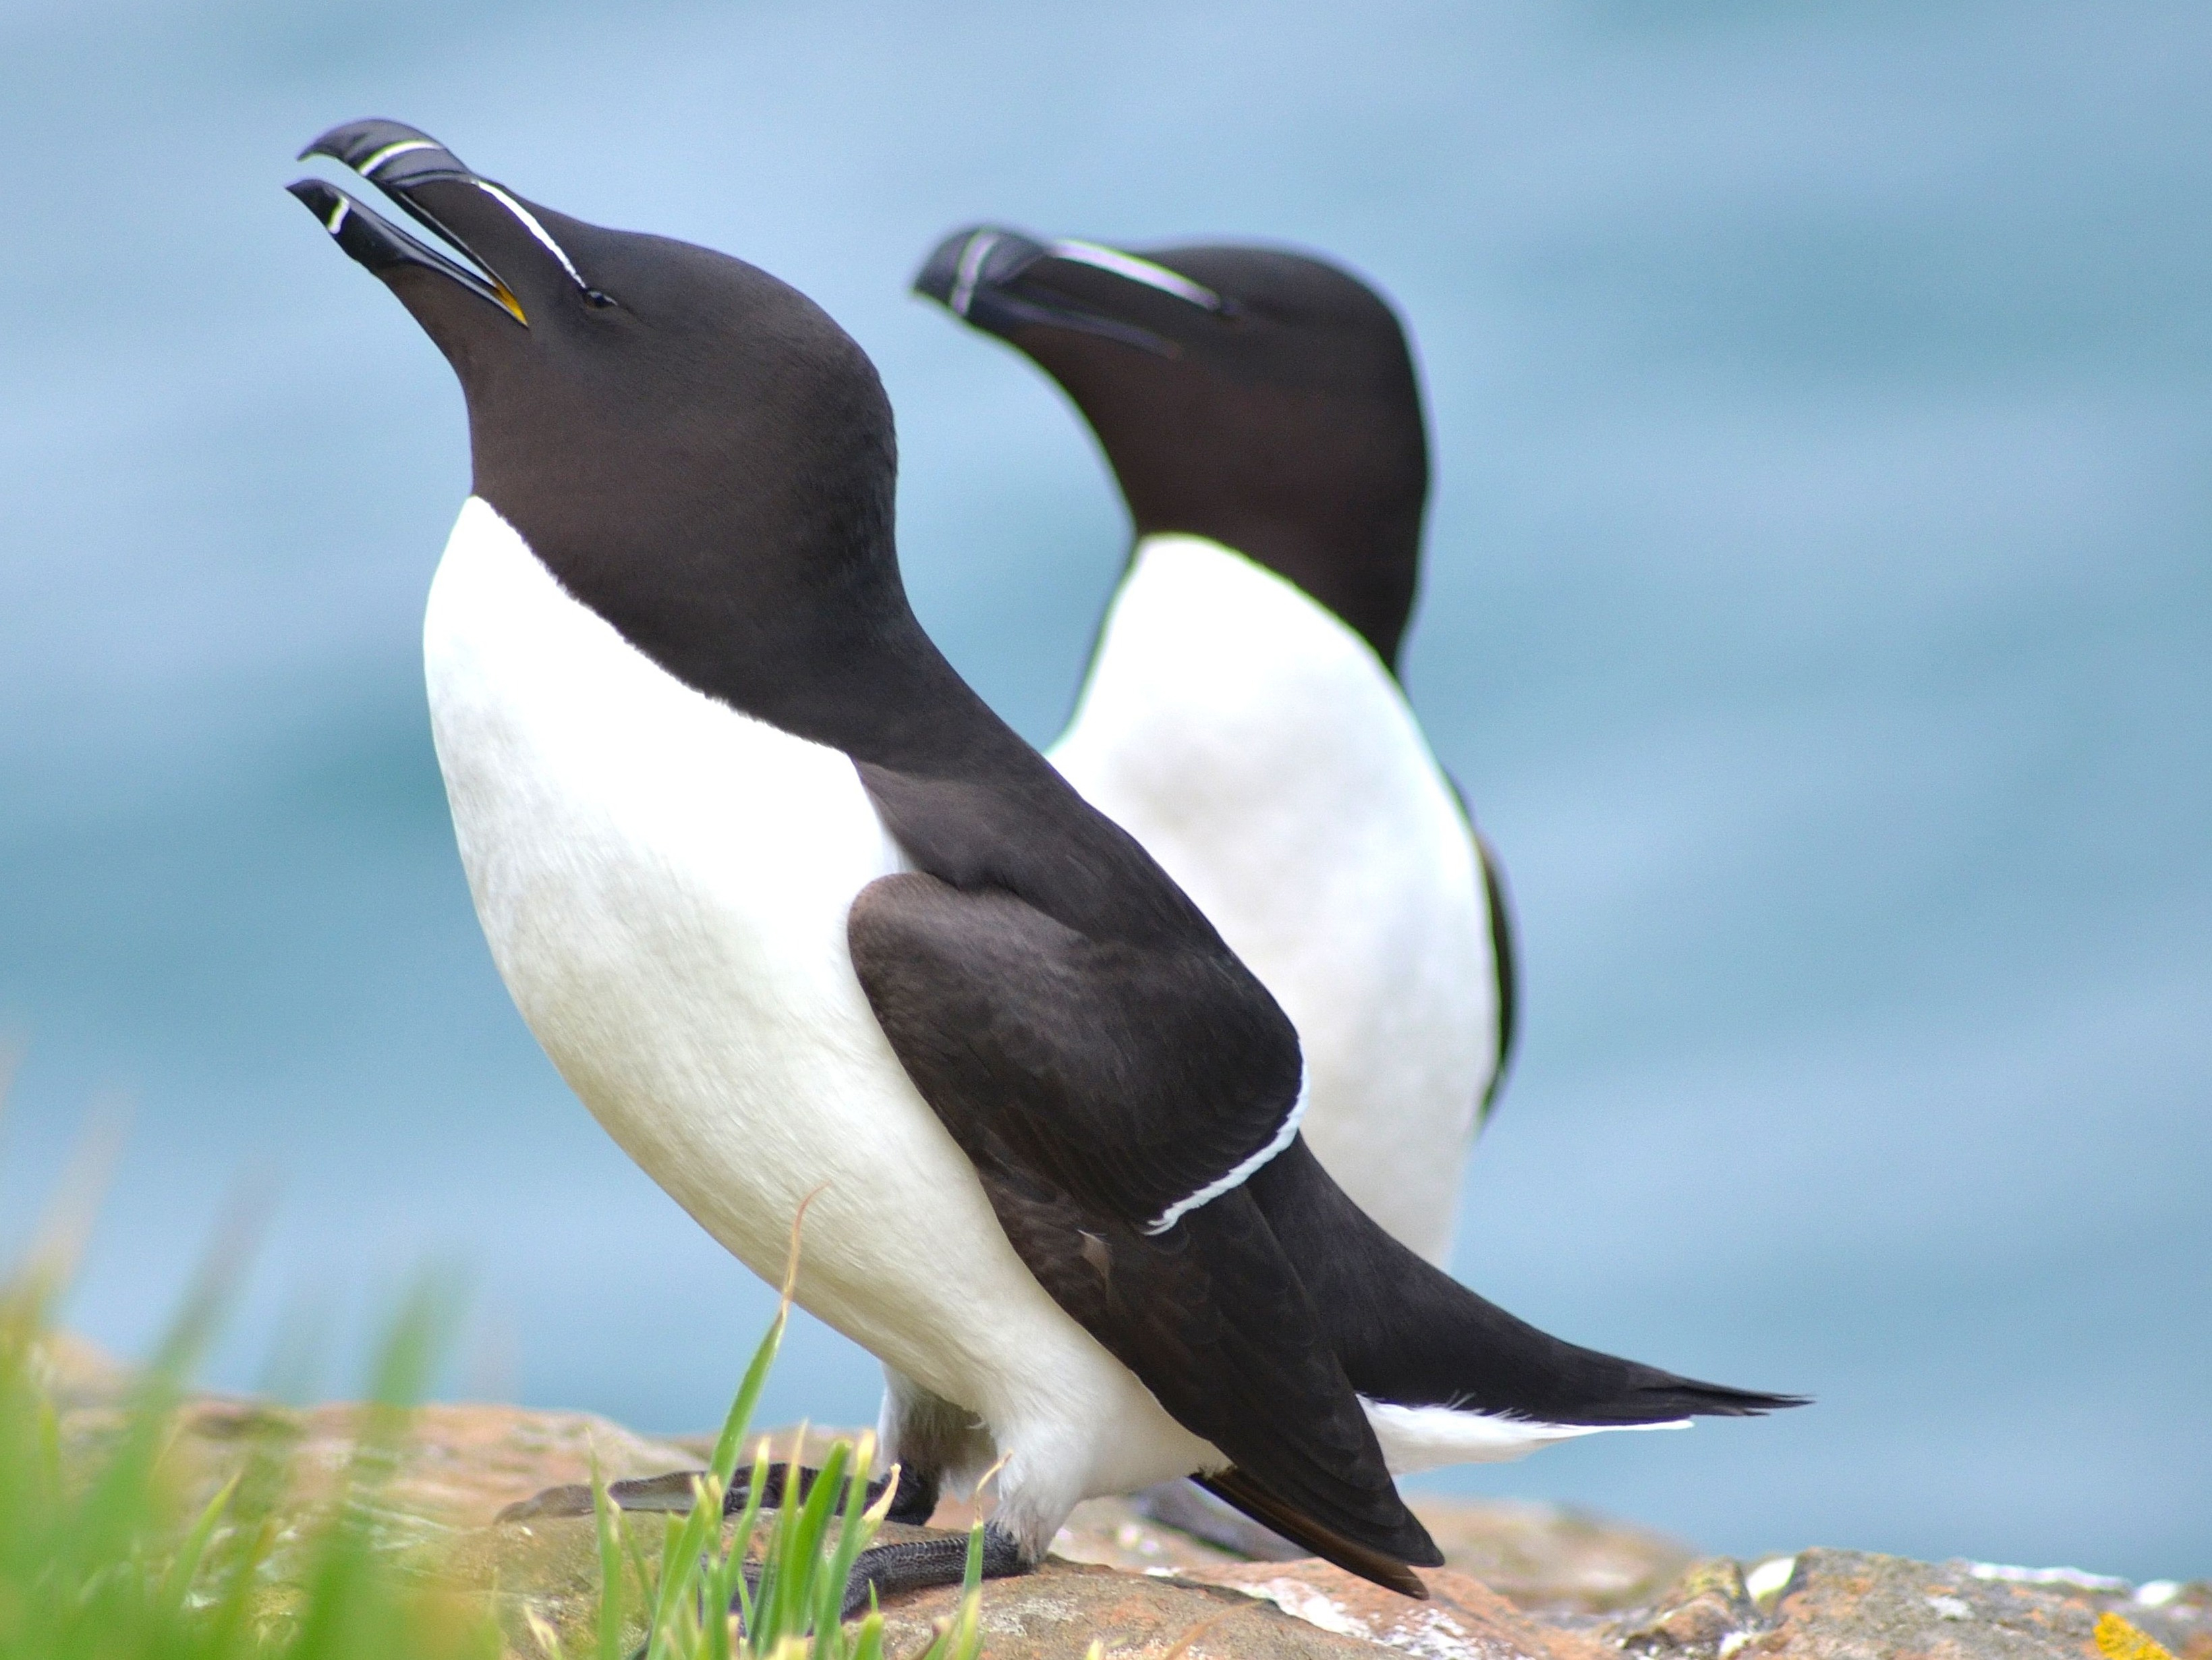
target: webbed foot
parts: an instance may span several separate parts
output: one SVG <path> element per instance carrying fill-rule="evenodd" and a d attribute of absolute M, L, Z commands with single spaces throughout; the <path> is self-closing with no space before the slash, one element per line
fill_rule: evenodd
<path fill-rule="evenodd" d="M 964 1576 L 969 1540 L 956 1535 L 871 1546 L 855 1559 L 840 1617 L 849 1620 L 868 1609 L 872 1591 L 878 1599 L 899 1593 L 961 1583 Z M 981 1575 L 985 1579 L 1013 1577 L 1028 1572 L 1034 1565 L 1026 1560 L 1012 1536 L 986 1523 L 983 1531 Z"/>

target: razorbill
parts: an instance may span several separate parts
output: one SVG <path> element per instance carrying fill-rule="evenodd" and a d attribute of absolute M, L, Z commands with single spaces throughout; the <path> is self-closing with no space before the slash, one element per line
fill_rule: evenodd
<path fill-rule="evenodd" d="M 1508 909 L 1497 862 L 1429 746 L 1395 677 L 1397 651 L 1415 598 L 1428 471 L 1421 399 L 1405 333 L 1389 303 L 1357 278 L 1320 259 L 1261 246 L 1189 245 L 1137 254 L 1081 239 L 1046 242 L 987 225 L 949 236 L 924 264 L 915 288 L 1027 355 L 1065 390 L 1091 428 L 1117 480 L 1135 532 L 1127 569 L 1102 624 L 1073 720 L 1048 756 L 1089 800 L 1136 836 L 1274 994 L 1300 1032 L 1310 1085 L 1304 1134 L 1330 1175 L 1391 1233 L 1440 1266 L 1450 1254 L 1466 1152 L 1497 1096 L 1513 1043 L 1515 974 Z"/>
<path fill-rule="evenodd" d="M 811 1195 L 797 1298 L 885 1364 L 884 1448 L 901 1471 L 895 1517 L 926 1518 L 940 1485 L 1002 1460 L 984 1561 L 993 1575 L 1034 1565 L 1074 1503 L 1188 1472 L 1310 1549 L 1413 1596 L 1437 1553 L 1391 1477 L 1435 1452 L 1782 1405 L 1781 1398 L 1707 1386 L 1558 1343 L 1483 1303 L 1391 1240 L 1331 1183 L 1297 1139 L 1304 1071 L 1292 1025 L 1170 878 L 976 698 L 927 640 L 907 604 L 894 547 L 892 415 L 869 360 L 819 307 L 763 271 L 702 247 L 584 224 L 483 179 L 414 128 L 375 119 L 338 127 L 309 146 L 375 184 L 454 250 L 434 250 L 321 179 L 292 186 L 345 252 L 382 279 L 447 356 L 467 398 L 474 480 L 430 588 L 424 647 L 434 740 L 479 920 L 517 1006 L 564 1077 L 620 1145 L 712 1234 L 757 1273 L 777 1273 L 795 1213 Z M 861 1560 L 853 1596 L 958 1578 L 957 1540 L 878 1545 Z"/>

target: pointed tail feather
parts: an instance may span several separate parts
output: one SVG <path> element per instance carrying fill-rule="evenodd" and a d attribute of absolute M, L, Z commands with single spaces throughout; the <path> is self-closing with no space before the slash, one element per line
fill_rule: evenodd
<path fill-rule="evenodd" d="M 1194 1475 L 1190 1478 L 1199 1486 L 1316 1555 L 1386 1589 L 1415 1599 L 1426 1600 L 1427 1587 L 1405 1562 L 1350 1539 L 1281 1501 L 1234 1467 L 1216 1473 Z M 1441 1566 L 1444 1558 L 1431 1543 L 1423 1566 Z"/>
<path fill-rule="evenodd" d="M 1628 1415 L 1625 1422 L 1654 1422 L 1694 1415 L 1749 1417 L 1813 1403 L 1809 1396 L 1770 1393 L 1711 1383 L 1653 1372 L 1650 1381 L 1641 1383 L 1619 1403 Z M 1604 1421 L 1595 1418 L 1578 1421 Z"/>
<path fill-rule="evenodd" d="M 1559 1425 L 1627 1426 L 1676 1421 L 1692 1415 L 1750 1416 L 1808 1403 L 1806 1398 L 1704 1383 L 1557 1339 L 1490 1303 L 1395 1240 L 1341 1191 L 1300 1139 L 1256 1174 L 1248 1186 L 1300 1277 L 1355 1389 L 1370 1401 L 1405 1405 L 1435 1405 Z"/>

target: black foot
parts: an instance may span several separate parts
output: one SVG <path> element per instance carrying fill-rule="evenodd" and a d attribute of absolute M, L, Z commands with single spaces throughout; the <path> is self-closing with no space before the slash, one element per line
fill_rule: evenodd
<path fill-rule="evenodd" d="M 707 1472 L 696 1470 L 615 1481 L 606 1488 L 611 1503 L 626 1511 L 688 1512 L 693 1502 L 694 1484 Z M 592 1492 L 587 1484 L 570 1484 L 551 1487 L 504 1508 L 495 1519 L 501 1523 L 545 1517 L 588 1516 L 593 1512 Z M 890 1519 L 915 1525 L 925 1525 L 937 1504 L 939 1483 L 935 1475 L 902 1471 L 899 1493 L 889 1514 Z M 782 1505 L 792 1465 L 779 1462 L 768 1468 L 761 1504 L 763 1510 Z M 739 1469 L 725 1497 L 725 1514 L 738 1514 L 749 1500 L 750 1471 Z M 820 1473 L 815 1467 L 797 1466 L 796 1499 L 803 1501 Z M 888 1477 L 868 1484 L 866 1501 L 872 1505 L 880 1499 Z"/>
<path fill-rule="evenodd" d="M 902 1592 L 959 1584 L 964 1577 L 968 1542 L 965 1536 L 947 1536 L 872 1546 L 855 1559 L 841 1616 L 848 1620 L 868 1608 L 872 1589 L 878 1599 Z M 1030 1569 L 1013 1539 L 987 1523 L 983 1530 L 981 1574 L 984 1578 L 1013 1578 Z"/>
<path fill-rule="evenodd" d="M 886 1515 L 888 1520 L 907 1525 L 927 1526 L 936 1509 L 940 1493 L 940 1475 L 936 1469 L 919 1469 L 902 1464 L 899 1468 L 899 1488 Z M 882 1483 L 871 1484 L 868 1501 L 873 1504 L 880 1496 Z"/>

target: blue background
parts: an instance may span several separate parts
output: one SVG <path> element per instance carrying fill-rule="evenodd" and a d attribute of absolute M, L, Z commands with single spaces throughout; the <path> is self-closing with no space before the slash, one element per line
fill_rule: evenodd
<path fill-rule="evenodd" d="M 1123 550 L 1120 513 L 1085 436 L 1038 374 L 902 291 L 931 243 L 975 217 L 1118 240 L 1260 235 L 1332 250 L 1384 283 L 1419 334 L 1437 463 L 1426 593 L 1407 667 L 1413 696 L 1509 863 L 1525 937 L 1528 1016 L 1520 1069 L 1471 1171 L 1460 1272 L 1553 1330 L 1701 1375 L 1818 1394 L 1813 1411 L 1569 1448 L 1448 1481 L 1485 1493 L 1576 1496 L 1736 1552 L 1822 1542 L 2180 1576 L 2212 1571 L 2212 900 L 2209 309 L 2212 16 L 2198 3 L 1566 3 L 905 8 L 846 4 L 299 7 L 16 3 L 0 14 L 0 1015 L 25 1046 L 0 1160 L 0 1237 L 21 1240 L 89 1115 L 129 1102 L 128 1131 L 70 1318 L 125 1350 L 155 1332 L 230 1190 L 275 1195 L 274 1219 L 217 1377 L 249 1383 L 289 1318 L 355 1336 L 413 1263 L 458 1262 L 476 1286 L 452 1389 L 603 1409 L 649 1427 L 713 1421 L 769 1299 L 629 1166 L 563 1091 L 507 1005 L 469 913 L 426 733 L 416 648 L 422 593 L 468 474 L 459 391 L 413 323 L 280 192 L 298 145 L 336 120 L 381 112 L 425 125 L 485 171 L 568 212 L 737 251 L 817 295 L 877 357 L 901 415 L 903 556 L 923 618 L 991 701 L 1034 740 L 1056 732 Z M 813 1327 L 775 1379 L 775 1410 L 847 1421 L 872 1414 L 872 1367 Z"/>

